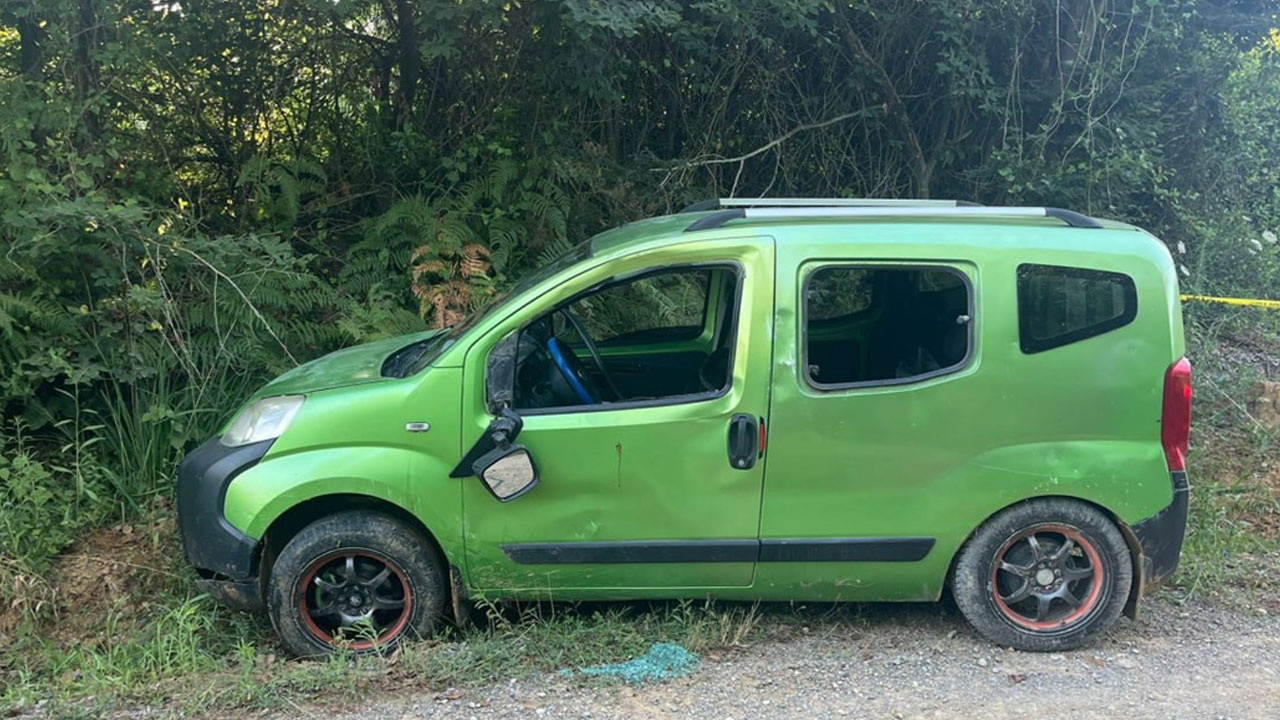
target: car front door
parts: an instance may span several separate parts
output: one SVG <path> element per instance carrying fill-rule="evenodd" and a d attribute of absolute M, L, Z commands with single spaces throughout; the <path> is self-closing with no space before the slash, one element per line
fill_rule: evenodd
<path fill-rule="evenodd" d="M 522 355 L 515 405 L 524 425 L 516 441 L 529 449 L 540 473 L 539 485 L 514 501 L 500 503 L 474 476 L 462 480 L 467 583 L 474 589 L 538 596 L 561 590 L 613 590 L 617 596 L 641 596 L 665 588 L 743 587 L 751 583 L 757 553 L 763 463 L 757 462 L 755 434 L 768 405 L 773 303 L 774 246 L 769 237 L 681 243 L 608 261 L 587 270 L 510 315 L 468 350 L 464 372 L 464 449 L 481 438 L 494 415 L 486 405 L 484 371 L 488 354 L 502 338 L 519 331 Z M 577 365 L 584 383 L 571 386 L 557 383 L 552 353 Z M 634 375 L 604 379 L 574 324 L 592 336 L 603 366 Z M 752 447 L 751 457 L 730 461 L 730 442 Z"/>

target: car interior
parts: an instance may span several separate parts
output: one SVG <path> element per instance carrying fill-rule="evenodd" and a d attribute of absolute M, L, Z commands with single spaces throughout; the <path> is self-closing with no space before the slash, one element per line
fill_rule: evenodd
<path fill-rule="evenodd" d="M 833 266 L 819 269 L 812 274 L 806 286 L 806 361 L 809 380 L 820 385 L 902 381 L 956 367 L 967 358 L 970 336 L 968 287 L 961 275 L 953 270 L 880 268 Z"/>
<path fill-rule="evenodd" d="M 733 267 L 668 268 L 617 280 L 589 291 L 547 313 L 522 329 L 519 341 L 514 407 L 527 410 L 654 401 L 675 397 L 717 394 L 728 387 L 738 304 L 739 271 Z"/>
<path fill-rule="evenodd" d="M 519 343 L 514 406 L 524 411 L 651 401 L 719 393 L 728 387 L 737 316 L 739 275 L 733 267 L 694 267 L 657 270 L 603 284 L 546 313 L 522 329 Z M 970 334 L 969 287 L 958 272 L 946 269 L 834 266 L 817 269 L 806 282 L 805 359 L 809 380 L 818 386 L 907 381 L 958 366 L 968 357 Z"/>

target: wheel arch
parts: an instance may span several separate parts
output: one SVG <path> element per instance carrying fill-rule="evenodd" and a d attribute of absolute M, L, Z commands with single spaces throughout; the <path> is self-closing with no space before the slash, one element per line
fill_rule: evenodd
<path fill-rule="evenodd" d="M 1015 506 L 1034 501 L 1058 499 L 1074 501 L 1091 507 L 1106 515 L 1119 531 L 1129 549 L 1133 578 L 1124 609 L 1124 614 L 1131 619 L 1136 619 L 1138 605 L 1144 591 L 1143 584 L 1143 555 L 1138 539 L 1132 530 L 1115 512 L 1103 505 L 1081 497 L 1069 495 L 1039 495 L 1012 502 L 991 512 L 972 528 L 953 552 L 949 560 L 943 586 L 948 593 L 953 586 L 955 567 L 961 554 L 978 530 L 999 514 Z"/>
<path fill-rule="evenodd" d="M 264 592 L 269 581 L 271 570 L 280 551 L 303 528 L 321 518 L 339 512 L 351 510 L 368 510 L 385 514 L 402 521 L 421 533 L 430 543 L 446 566 L 452 567 L 449 558 L 435 534 L 421 518 L 399 505 L 386 499 L 370 495 L 355 493 L 334 493 L 313 497 L 291 506 L 273 520 L 262 536 L 259 564 L 259 581 Z"/>

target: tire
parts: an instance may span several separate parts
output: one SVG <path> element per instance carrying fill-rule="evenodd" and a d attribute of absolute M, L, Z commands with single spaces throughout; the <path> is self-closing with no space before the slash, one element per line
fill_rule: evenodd
<path fill-rule="evenodd" d="M 1114 523 L 1102 512 L 1082 502 L 1057 497 L 1024 502 L 998 513 L 979 528 L 959 552 L 952 580 L 953 595 L 962 614 L 981 634 L 997 644 L 1026 651 L 1053 652 L 1078 648 L 1091 642 L 1117 619 L 1126 603 L 1132 583 L 1132 563 L 1128 546 Z"/>
<path fill-rule="evenodd" d="M 359 510 L 336 513 L 322 518 L 305 527 L 286 544 L 271 569 L 267 593 L 267 608 L 271 621 L 286 648 L 297 657 L 315 657 L 343 650 L 359 653 L 386 651 L 406 638 L 423 637 L 432 633 L 440 621 L 449 593 L 443 562 L 435 548 L 423 534 L 400 520 L 381 513 Z"/>

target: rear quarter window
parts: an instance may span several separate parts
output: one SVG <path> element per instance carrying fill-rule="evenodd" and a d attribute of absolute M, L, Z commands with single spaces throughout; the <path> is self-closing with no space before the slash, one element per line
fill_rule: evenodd
<path fill-rule="evenodd" d="M 1038 353 L 1106 333 L 1131 323 L 1137 314 L 1137 295 L 1133 278 L 1121 273 L 1080 268 L 1032 264 L 1018 266 L 1017 281 L 1020 345 L 1024 353 Z"/>

